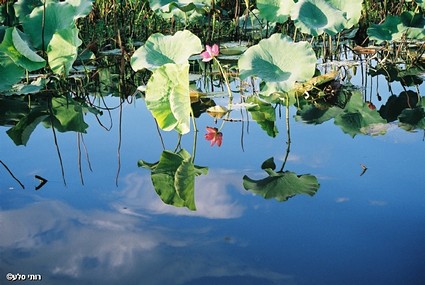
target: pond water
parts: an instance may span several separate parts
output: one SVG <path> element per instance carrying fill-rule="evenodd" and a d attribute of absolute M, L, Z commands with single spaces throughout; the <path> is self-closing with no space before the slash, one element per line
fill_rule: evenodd
<path fill-rule="evenodd" d="M 204 139 L 207 126 L 220 127 L 222 123 L 204 113 L 195 121 L 199 132 L 182 136 L 180 147 L 191 153 L 196 139 L 195 164 L 208 167 L 208 174 L 196 177 L 195 191 L 196 211 L 167 205 L 160 200 L 152 185 L 150 171 L 137 166 L 137 161 L 156 162 L 164 149 L 174 151 L 179 139 L 176 132 L 163 132 L 159 135 L 154 121 L 141 98 L 111 111 L 111 121 L 106 113 L 99 118 L 105 126 L 112 124 L 110 132 L 104 129 L 92 114 L 84 118 L 89 127 L 84 135 L 84 145 L 75 132 L 55 133 L 65 172 L 63 177 L 52 128 L 37 127 L 25 147 L 15 145 L 5 132 L 11 127 L 0 127 L 0 159 L 26 188 L 21 188 L 4 167 L 0 167 L 0 251 L 0 279 L 3 285 L 9 272 L 18 280 L 26 279 L 28 284 L 216 284 L 348 285 L 352 284 L 425 285 L 425 158 L 424 131 L 405 131 L 393 123 L 385 126 L 387 134 L 375 136 L 361 134 L 351 137 L 331 120 L 318 124 L 307 124 L 295 119 L 297 109 L 290 107 L 290 151 L 284 169 L 299 174 L 313 174 L 321 186 L 314 196 L 298 195 L 282 203 L 253 194 L 242 187 L 244 174 L 253 179 L 262 179 L 267 176 L 260 165 L 272 156 L 279 169 L 285 158 L 288 138 L 284 106 L 276 109 L 278 135 L 273 139 L 243 111 L 233 110 L 230 116 L 236 120 L 224 122 L 221 148 Z M 362 87 L 361 72 L 357 72 L 350 81 L 368 98 L 372 96 L 377 109 L 386 102 L 390 92 L 383 76 L 366 78 L 367 86 Z M 390 91 L 397 95 L 405 91 L 399 82 L 392 82 Z M 107 106 L 119 106 L 119 98 L 107 97 Z M 38 190 L 34 190 L 40 183 L 35 174 L 49 181 Z M 376 98 L 378 93 L 383 97 L 380 103 Z M 423 84 L 418 93 L 425 94 Z M 415 86 L 406 88 L 417 92 Z"/>

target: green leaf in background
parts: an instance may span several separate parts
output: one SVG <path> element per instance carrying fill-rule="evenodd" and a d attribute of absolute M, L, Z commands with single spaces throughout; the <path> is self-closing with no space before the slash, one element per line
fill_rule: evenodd
<path fill-rule="evenodd" d="M 28 17 L 25 17 L 22 23 L 25 33 L 29 35 L 33 44 L 36 48 L 45 50 L 53 36 L 57 32 L 64 29 L 72 29 L 76 27 L 75 20 L 88 14 L 91 10 L 92 1 L 88 0 L 69 0 L 62 2 L 58 2 L 51 0 L 47 0 L 45 15 L 43 6 L 35 8 Z M 42 46 L 42 34 L 43 21 L 44 23 L 44 49 Z"/>
<path fill-rule="evenodd" d="M 144 45 L 136 50 L 132 56 L 130 62 L 134 72 L 145 68 L 152 71 L 161 66 L 168 63 L 184 64 L 188 62 L 188 59 L 191 55 L 200 53 L 203 49 L 200 39 L 189 31 L 187 30 L 176 32 L 173 36 L 157 33 L 150 36 Z"/>
<path fill-rule="evenodd" d="M 53 118 L 47 118 L 42 122 L 47 126 L 51 127 L 51 123 L 53 120 L 53 124 L 56 129 L 61 132 L 73 131 L 82 133 L 86 133 L 88 126 L 84 121 L 84 117 L 83 110 L 80 104 L 71 98 L 58 97 L 56 98 L 52 98 L 51 105 L 51 109 Z"/>
<path fill-rule="evenodd" d="M 346 19 L 347 19 L 345 25 L 344 24 L 344 29 L 348 29 L 355 25 L 359 22 L 362 12 L 362 4 L 363 0 L 349 0 L 351 1 L 343 0 L 328 0 L 328 3 L 332 5 L 333 7 L 338 9 L 342 11 L 343 12 Z"/>
<path fill-rule="evenodd" d="M 246 190 L 262 196 L 267 199 L 273 198 L 280 202 L 285 201 L 294 196 L 300 194 L 306 194 L 312 196 L 316 193 L 320 186 L 316 177 L 308 174 L 298 175 L 295 173 L 287 171 L 280 171 L 276 172 L 271 168 L 263 168 L 269 166 L 275 166 L 272 158 L 265 161 L 262 167 L 268 175 L 267 177 L 259 180 L 250 179 L 246 174 L 243 178 L 243 185 Z"/>
<path fill-rule="evenodd" d="M 68 75 L 69 71 L 76 59 L 78 54 L 78 48 L 83 42 L 78 38 L 78 34 L 79 30 L 75 27 L 71 29 L 66 29 L 58 30 L 53 36 L 46 50 L 50 67 L 54 73 L 61 75 Z"/>
<path fill-rule="evenodd" d="M 388 15 L 385 20 L 382 24 L 375 24 L 371 23 L 369 28 L 367 29 L 367 33 L 371 40 L 375 40 L 379 43 L 386 41 L 398 40 L 401 39 L 405 30 L 404 26 L 399 16 Z"/>
<path fill-rule="evenodd" d="M 139 159 L 138 166 L 151 170 L 151 179 L 155 190 L 164 203 L 178 207 L 186 207 L 191 210 L 196 210 L 194 195 L 195 187 L 195 176 L 208 173 L 208 168 L 194 165 L 190 155 L 186 150 L 183 149 L 176 153 L 166 150 L 162 152 L 161 156 L 158 162 L 154 163 L 149 163 Z"/>
<path fill-rule="evenodd" d="M 46 78 L 40 77 L 35 80 L 30 83 L 31 84 L 20 83 L 13 85 L 11 89 L 3 93 L 5 95 L 21 95 L 34 94 L 40 92 L 46 85 L 48 81 Z"/>
<path fill-rule="evenodd" d="M 16 15 L 21 23 L 23 22 L 25 17 L 30 14 L 35 7 L 43 6 L 43 2 L 40 0 L 19 0 L 15 2 L 14 7 L 14 8 Z"/>
<path fill-rule="evenodd" d="M 191 110 L 189 92 L 189 63 L 179 65 L 177 64 L 166 64 L 156 69 L 150 78 L 146 87 L 146 94 L 145 99 L 147 107 L 153 115 L 161 129 L 168 131 L 175 129 L 180 133 L 184 134 L 190 131 L 190 114 Z"/>
<path fill-rule="evenodd" d="M 270 137 L 276 137 L 278 130 L 276 126 L 276 117 L 275 110 L 271 104 L 261 101 L 257 96 L 251 96 L 247 98 L 246 102 L 255 104 L 254 107 L 247 108 L 253 119 L 260 125 L 263 130 L 265 130 Z"/>
<path fill-rule="evenodd" d="M 424 13 L 416 13 L 409 11 L 404 11 L 400 16 L 400 18 L 403 24 L 406 31 L 406 37 L 409 39 L 421 40 L 425 39 L 425 18 L 423 14 Z"/>
<path fill-rule="evenodd" d="M 301 32 L 315 36 L 323 34 L 324 32 L 330 35 L 334 35 L 343 30 L 347 21 L 342 11 L 334 7 L 328 2 L 324 0 L 299 0 L 294 6 L 291 12 L 291 18 L 294 22 L 295 26 L 301 30 Z"/>
<path fill-rule="evenodd" d="M 24 39 L 25 35 L 16 28 L 7 28 L 5 35 L 1 44 L 0 45 L 0 51 L 7 55 L 18 65 L 29 71 L 33 71 L 44 67 L 46 64 L 45 60 L 36 53 L 31 49 L 28 42 Z"/>
<path fill-rule="evenodd" d="M 238 62 L 240 73 L 240 78 L 244 79 L 250 76 L 258 76 L 265 82 L 265 86 L 261 91 L 267 96 L 277 92 L 286 92 L 294 87 L 295 82 L 309 80 L 314 74 L 317 60 L 314 52 L 309 43 L 303 41 L 295 43 L 288 37 L 282 34 L 273 34 L 270 38 L 262 40 L 257 44 L 251 47 L 242 55 Z"/>
<path fill-rule="evenodd" d="M 8 57 L 1 54 L 0 55 L 0 72 L 1 76 L 0 85 L 0 92 L 3 91 L 9 90 L 14 84 L 18 82 L 24 77 L 25 73 L 25 69 L 17 65 Z"/>
<path fill-rule="evenodd" d="M 291 10 L 294 5 L 294 0 L 257 0 L 256 4 L 262 18 L 266 19 L 267 21 L 272 22 L 284 23 L 288 20 Z"/>

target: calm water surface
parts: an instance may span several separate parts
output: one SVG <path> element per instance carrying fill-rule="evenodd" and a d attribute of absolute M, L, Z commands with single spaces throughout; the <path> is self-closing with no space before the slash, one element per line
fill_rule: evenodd
<path fill-rule="evenodd" d="M 58 142 L 64 164 L 66 187 L 63 182 L 58 158 L 51 129 L 38 126 L 26 147 L 16 147 L 6 133 L 7 128 L 0 127 L 0 157 L 27 188 L 21 189 L 4 168 L 0 167 L 0 284 L 8 284 L 5 274 L 40 274 L 42 281 L 15 282 L 22 284 L 180 284 L 185 285 L 204 284 L 355 285 L 362 284 L 425 285 L 425 144 L 423 131 L 407 132 L 392 125 L 385 136 L 346 135 L 331 121 L 318 125 L 309 125 L 293 121 L 296 110 L 291 108 L 291 150 L 285 169 L 301 174 L 308 173 L 316 175 L 321 186 L 315 196 L 296 196 L 283 203 L 253 195 L 242 187 L 242 177 L 246 175 L 258 179 L 265 177 L 260 164 L 271 156 L 281 165 L 286 149 L 285 109 L 277 122 L 278 138 L 270 138 L 255 122 L 245 123 L 226 122 L 223 128 L 223 146 L 212 148 L 204 138 L 205 126 L 215 126 L 214 120 L 205 113 L 197 120 L 198 132 L 195 164 L 209 167 L 208 175 L 197 176 L 195 194 L 198 211 L 164 205 L 152 187 L 149 170 L 137 167 L 138 159 L 156 163 L 163 149 L 153 120 L 141 99 L 134 104 L 124 104 L 122 117 L 121 167 L 117 187 L 114 182 L 118 167 L 119 121 L 118 109 L 113 112 L 113 127 L 109 132 L 102 128 L 91 114 L 84 118 L 90 127 L 84 138 L 93 171 L 91 173 L 83 149 L 81 162 L 84 181 L 82 185 L 78 168 L 78 142 L 76 133 L 58 133 Z M 163 133 L 165 148 L 173 150 L 177 142 L 177 134 Z M 193 133 L 182 137 L 182 147 L 191 152 L 194 138 Z M 40 183 L 33 175 L 39 175 L 50 180 L 39 191 L 33 189 Z M 388 94 L 388 87 L 384 83 L 379 85 L 381 97 Z M 392 86 L 395 95 L 404 90 L 394 82 Z M 369 168 L 362 176 L 361 163 Z M 105 114 L 101 120 L 108 126 L 109 120 Z M 109 99 L 108 104 L 116 105 L 118 100 Z M 420 93 L 425 94 L 423 85 Z"/>

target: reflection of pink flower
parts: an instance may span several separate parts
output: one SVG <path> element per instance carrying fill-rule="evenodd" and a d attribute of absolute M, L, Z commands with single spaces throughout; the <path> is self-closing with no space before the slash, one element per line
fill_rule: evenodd
<path fill-rule="evenodd" d="M 207 130 L 207 134 L 205 134 L 205 139 L 209 141 L 211 141 L 211 146 L 213 146 L 215 144 L 220 147 L 222 143 L 223 134 L 220 132 L 219 132 L 217 128 L 207 126 L 206 128 Z"/>
<path fill-rule="evenodd" d="M 206 51 L 204 51 L 201 55 L 203 59 L 202 61 L 206 62 L 211 61 L 214 57 L 218 56 L 219 52 L 219 48 L 217 44 L 214 44 L 212 47 L 208 45 L 206 45 Z"/>

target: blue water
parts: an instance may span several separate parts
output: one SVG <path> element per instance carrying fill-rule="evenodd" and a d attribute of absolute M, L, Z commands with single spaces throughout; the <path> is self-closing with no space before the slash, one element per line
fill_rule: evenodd
<path fill-rule="evenodd" d="M 225 284 L 356 285 L 360 284 L 425 285 L 425 145 L 423 132 L 406 132 L 393 125 L 384 136 L 347 135 L 331 121 L 313 126 L 291 120 L 291 150 L 285 169 L 301 174 L 309 173 L 318 177 L 320 188 L 315 196 L 296 196 L 283 203 L 264 199 L 244 190 L 241 179 L 245 175 L 258 179 L 266 176 L 260 166 L 267 158 L 274 157 L 279 169 L 285 154 L 286 144 L 285 109 L 277 123 L 278 138 L 271 138 L 255 123 L 226 122 L 223 128 L 223 145 L 211 147 L 204 137 L 206 126 L 217 126 L 212 118 L 204 113 L 197 121 L 198 129 L 195 164 L 209 167 L 209 174 L 196 177 L 195 197 L 198 210 L 194 212 L 166 205 L 159 199 L 151 184 L 149 171 L 137 167 L 137 160 L 157 161 L 163 149 L 151 115 L 147 111 L 141 99 L 134 104 L 124 104 L 122 125 L 121 166 L 117 187 L 115 181 L 118 165 L 118 109 L 113 112 L 113 127 L 109 132 L 100 127 L 91 114 L 84 119 L 90 126 L 84 138 L 93 171 L 89 170 L 87 160 L 82 149 L 82 169 L 84 181 L 82 186 L 78 169 L 77 135 L 73 133 L 58 133 L 58 142 L 64 164 L 66 187 L 62 179 L 60 166 L 51 130 L 38 125 L 26 147 L 16 147 L 6 134 L 7 127 L 0 127 L 0 158 L 26 187 L 22 189 L 1 166 L 0 169 L 0 284 L 8 284 L 5 274 L 41 274 L 42 281 L 15 281 L 21 284 L 170 284 L 193 285 Z M 174 150 L 177 143 L 177 134 L 163 133 L 166 149 Z M 183 137 L 181 146 L 191 153 L 195 136 L 191 133 Z M 49 180 L 39 191 L 33 189 L 40 183 L 33 175 L 39 175 Z M 393 88 L 396 94 L 402 90 L 395 82 Z M 382 83 L 381 96 L 389 92 Z M 369 168 L 362 176 L 361 163 Z M 107 125 L 109 121 L 106 115 L 101 118 Z M 291 109 L 291 119 L 297 110 Z M 110 98 L 108 104 L 118 103 Z"/>

